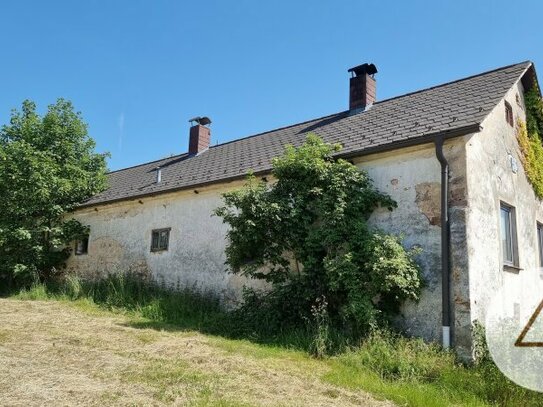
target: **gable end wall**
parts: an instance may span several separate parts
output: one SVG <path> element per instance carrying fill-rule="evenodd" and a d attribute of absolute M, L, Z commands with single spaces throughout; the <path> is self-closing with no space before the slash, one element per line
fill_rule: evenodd
<path fill-rule="evenodd" d="M 467 146 L 467 165 L 469 198 L 467 230 L 467 256 L 470 262 L 469 275 L 470 304 L 472 321 L 485 322 L 486 310 L 493 295 L 502 284 L 507 284 L 519 278 L 519 273 L 536 273 L 539 262 L 536 234 L 536 221 L 543 222 L 543 205 L 536 197 L 531 186 L 526 177 L 521 160 L 521 155 L 516 136 L 516 129 L 507 124 L 505 117 L 505 99 L 512 106 L 515 123 L 525 119 L 522 83 L 518 82 L 483 122 L 483 130 L 469 139 Z M 500 239 L 500 201 L 504 201 L 516 208 L 519 261 L 522 270 L 517 273 L 503 269 Z M 511 163 L 510 155 L 517 164 L 518 172 L 514 173 Z M 516 103 L 518 94 L 521 103 Z"/>

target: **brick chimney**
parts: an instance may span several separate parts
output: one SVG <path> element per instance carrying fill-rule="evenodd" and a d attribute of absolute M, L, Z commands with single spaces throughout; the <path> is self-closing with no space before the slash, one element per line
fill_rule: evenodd
<path fill-rule="evenodd" d="M 372 105 L 376 100 L 376 82 L 374 78 L 374 74 L 377 73 L 377 69 L 374 64 L 366 63 L 352 68 L 347 71 L 351 73 L 350 84 L 350 88 L 349 109 L 354 110 L 359 109 L 364 110 Z"/>
<path fill-rule="evenodd" d="M 191 123 L 189 138 L 189 155 L 197 155 L 209 148 L 211 140 L 210 129 L 208 126 L 211 124 L 211 120 L 207 117 L 196 117 L 188 121 Z"/>

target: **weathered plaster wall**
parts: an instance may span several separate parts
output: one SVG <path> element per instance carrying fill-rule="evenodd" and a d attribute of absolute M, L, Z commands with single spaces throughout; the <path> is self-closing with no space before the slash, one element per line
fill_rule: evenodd
<path fill-rule="evenodd" d="M 420 302 L 405 304 L 402 310 L 402 317 L 398 322 L 408 333 L 422 337 L 428 340 L 441 340 L 441 256 L 440 187 L 441 166 L 436 158 L 434 143 L 359 158 L 354 162 L 361 168 L 365 169 L 380 190 L 389 194 L 399 205 L 392 213 L 384 208 L 376 211 L 370 219 L 372 225 L 387 232 L 404 236 L 404 247 L 409 248 L 418 247 L 423 250 L 417 259 L 422 268 L 426 284 Z M 457 138 L 445 142 L 444 152 L 451 166 L 451 189 L 455 200 L 450 210 L 465 206 L 465 138 Z M 454 229 L 456 235 L 465 233 L 464 218 L 455 214 L 450 221 L 456 225 Z M 456 268 L 467 270 L 463 263 Z"/>
<path fill-rule="evenodd" d="M 226 272 L 224 248 L 226 228 L 221 219 L 212 215 L 212 211 L 221 204 L 221 194 L 230 189 L 240 187 L 242 182 L 200 189 L 198 194 L 191 190 L 90 208 L 79 211 L 73 216 L 91 228 L 88 254 L 79 256 L 72 255 L 67 264 L 68 268 L 87 275 L 97 275 L 129 270 L 148 275 L 161 284 L 174 288 L 182 288 L 186 287 L 197 290 L 213 292 L 228 304 L 233 304 L 241 296 L 243 284 L 259 285 L 244 278 Z M 171 227 L 169 246 L 169 251 L 150 252 L 151 230 Z"/>
<path fill-rule="evenodd" d="M 511 127 L 505 120 L 505 107 L 503 99 L 483 123 L 483 131 L 473 136 L 467 144 L 467 154 L 469 205 L 467 233 L 469 263 L 471 319 L 484 322 L 488 303 L 499 286 L 518 277 L 518 273 L 535 273 L 538 263 L 536 221 L 543 222 L 543 205 L 536 197 L 526 177 L 521 161 L 521 157 L 516 135 L 516 128 Z M 517 272 L 503 270 L 500 237 L 500 200 L 516 207 L 519 260 L 521 270 Z M 505 97 L 513 109 L 516 124 L 519 119 L 525 120 L 522 84 L 519 82 Z M 514 173 L 511 163 L 511 156 L 518 166 L 518 172 Z"/>

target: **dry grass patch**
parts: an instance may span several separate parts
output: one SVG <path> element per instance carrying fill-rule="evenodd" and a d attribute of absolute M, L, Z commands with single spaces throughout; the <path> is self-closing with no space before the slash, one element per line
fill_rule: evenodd
<path fill-rule="evenodd" d="M 378 406 L 391 404 L 375 400 L 366 393 L 323 383 L 320 378 L 330 369 L 326 364 L 311 359 L 298 352 L 293 352 L 255 345 L 245 341 L 233 341 L 192 332 L 171 332 L 134 328 L 129 325 L 127 317 L 106 313 L 89 313 L 60 302 L 25 301 L 0 299 L 0 393 L 0 405 L 149 405 L 242 406 L 247 405 L 270 406 L 282 405 L 287 406 Z"/>
<path fill-rule="evenodd" d="M 0 344 L 7 341 L 10 333 L 5 330 L 0 330 Z"/>

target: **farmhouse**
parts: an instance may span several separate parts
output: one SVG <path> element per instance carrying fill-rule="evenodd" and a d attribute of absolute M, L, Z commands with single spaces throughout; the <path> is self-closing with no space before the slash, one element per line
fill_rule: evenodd
<path fill-rule="evenodd" d="M 212 145 L 209 118 L 195 118 L 189 133 L 189 152 L 109 173 L 109 189 L 93 197 L 72 214 L 91 229 L 88 239 L 77 242 L 67 267 L 85 275 L 126 270 L 147 274 L 161 284 L 176 288 L 186 287 L 215 293 L 228 305 L 240 300 L 243 285 L 257 283 L 229 273 L 225 265 L 226 226 L 211 212 L 221 204 L 221 193 L 241 187 L 249 170 L 264 178 L 269 174 L 272 158 L 281 154 L 286 144 L 301 145 L 309 133 L 315 133 L 327 142 L 339 143 L 344 147 L 338 154 L 368 172 L 377 187 L 398 202 L 395 211 L 379 210 L 372 215 L 371 223 L 389 233 L 404 234 L 404 245 L 423 249 L 418 259 L 427 283 L 420 302 L 404 304 L 400 323 L 408 333 L 448 344 L 450 339 L 459 350 L 470 350 L 472 321 L 484 319 L 485 307 L 496 288 L 523 273 L 532 271 L 541 265 L 543 208 L 525 174 L 517 137 L 517 123 L 526 120 L 524 92 L 538 85 L 532 62 L 524 62 L 382 101 L 376 100 L 376 67 L 370 63 L 351 68 L 349 109 L 338 113 L 218 145 Z"/>

